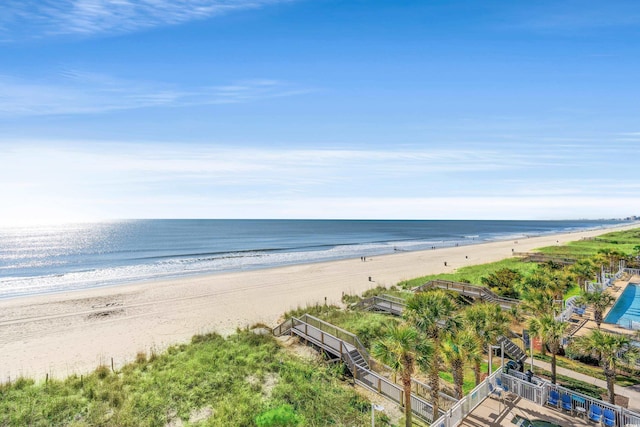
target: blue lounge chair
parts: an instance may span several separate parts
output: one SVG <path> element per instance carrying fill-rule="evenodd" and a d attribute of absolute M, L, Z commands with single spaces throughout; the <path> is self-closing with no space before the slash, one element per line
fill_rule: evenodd
<path fill-rule="evenodd" d="M 498 388 L 495 388 L 493 384 L 490 381 L 488 385 L 489 386 L 489 390 L 492 395 L 494 394 L 498 396 L 500 398 L 502 398 L 502 389 Z"/>
<path fill-rule="evenodd" d="M 602 415 L 602 410 L 599 406 L 595 405 L 591 405 L 589 410 L 588 417 L 591 421 L 597 422 L 597 423 L 601 421 Z"/>
<path fill-rule="evenodd" d="M 500 377 L 496 377 L 496 383 L 497 387 L 501 388 L 504 392 L 508 392 L 509 390 L 509 388 L 503 384 Z"/>
<path fill-rule="evenodd" d="M 563 394 L 561 399 L 562 407 L 565 410 L 572 412 L 573 408 L 572 403 L 571 396 L 567 394 Z"/>
<path fill-rule="evenodd" d="M 559 401 L 560 397 L 559 392 L 556 390 L 551 390 L 548 399 L 547 404 L 548 404 L 557 408 L 558 406 Z"/>
<path fill-rule="evenodd" d="M 603 416 L 603 422 L 606 427 L 614 427 L 615 425 L 615 412 L 610 409 L 604 409 Z"/>

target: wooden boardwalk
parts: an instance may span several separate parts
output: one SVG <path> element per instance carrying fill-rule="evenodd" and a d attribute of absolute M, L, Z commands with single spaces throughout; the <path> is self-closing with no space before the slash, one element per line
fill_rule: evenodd
<path fill-rule="evenodd" d="M 357 336 L 312 316 L 306 314 L 298 318 L 292 318 L 273 329 L 274 336 L 279 336 L 287 334 L 298 336 L 303 340 L 341 359 L 346 365 L 352 374 L 356 383 L 376 393 L 389 399 L 402 406 L 404 401 L 404 391 L 402 387 L 370 368 L 371 360 L 368 353 Z M 426 391 L 419 389 L 425 385 L 414 380 L 411 397 L 413 413 L 424 421 L 431 423 L 433 409 L 432 404 L 419 395 L 427 395 Z M 446 409 L 456 402 L 453 398 L 446 396 L 448 400 L 440 401 L 441 409 L 438 414 L 442 415 Z"/>
<path fill-rule="evenodd" d="M 356 306 L 369 310 L 381 311 L 389 313 L 394 315 L 401 316 L 406 306 L 405 301 L 401 298 L 385 295 L 379 295 L 363 300 L 359 303 Z M 526 353 L 516 344 L 508 338 L 502 335 L 498 337 L 498 343 L 504 345 L 505 354 L 509 356 L 512 359 L 523 364 L 527 357 Z M 476 289 L 480 287 L 473 286 L 473 292 L 479 295 Z M 509 300 L 513 302 L 518 300 Z"/>
<path fill-rule="evenodd" d="M 511 308 L 520 304 L 520 300 L 516 299 L 503 297 L 496 294 L 486 287 L 466 283 L 443 280 L 438 279 L 430 281 L 411 290 L 415 292 L 424 291 L 429 289 L 436 288 L 453 291 L 458 293 L 475 299 L 479 299 L 483 301 L 495 303 L 499 305 L 505 310 L 510 310 Z"/>

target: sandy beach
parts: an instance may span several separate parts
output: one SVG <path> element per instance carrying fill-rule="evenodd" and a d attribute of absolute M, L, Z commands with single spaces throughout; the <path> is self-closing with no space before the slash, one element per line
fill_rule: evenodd
<path fill-rule="evenodd" d="M 113 364 L 117 367 L 132 360 L 138 352 L 161 351 L 170 345 L 189 341 L 194 334 L 214 331 L 223 334 L 260 322 L 274 327 L 285 311 L 317 303 L 340 304 L 342 293 L 358 294 L 377 285 L 391 286 L 400 281 L 434 273 L 451 272 L 463 266 L 491 262 L 510 257 L 513 250 L 520 252 L 595 236 L 615 230 L 637 228 L 638 224 L 619 227 L 555 235 L 489 243 L 416 252 L 404 252 L 369 258 L 364 263 L 360 258 L 244 272 L 228 273 L 94 289 L 70 293 L 37 296 L 0 301 L 0 383 L 24 376 L 42 379 L 47 373 L 51 377 L 62 378 L 70 374 L 89 372 L 100 364 Z"/>

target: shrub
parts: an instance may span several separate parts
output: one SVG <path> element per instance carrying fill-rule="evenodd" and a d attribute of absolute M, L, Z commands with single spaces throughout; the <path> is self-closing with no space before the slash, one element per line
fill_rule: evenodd
<path fill-rule="evenodd" d="M 292 407 L 287 404 L 285 404 L 269 410 L 257 416 L 255 420 L 257 427 L 280 427 L 297 426 L 302 424 L 303 420 L 301 416 L 297 415 Z"/>

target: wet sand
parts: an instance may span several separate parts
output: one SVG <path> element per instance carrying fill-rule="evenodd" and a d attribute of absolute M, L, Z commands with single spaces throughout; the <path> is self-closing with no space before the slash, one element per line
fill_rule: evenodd
<path fill-rule="evenodd" d="M 171 345 L 189 341 L 193 335 L 215 331 L 224 335 L 259 322 L 275 327 L 284 311 L 315 304 L 340 304 L 342 293 L 358 294 L 377 285 L 390 286 L 404 280 L 431 274 L 454 271 L 459 267 L 496 261 L 512 256 L 512 250 L 520 252 L 595 236 L 615 230 L 638 228 L 638 223 L 621 227 L 521 239 L 488 243 L 415 252 L 400 252 L 389 255 L 345 260 L 175 279 L 0 301 L 0 383 L 21 376 L 43 378 L 47 373 L 51 377 L 62 378 L 73 373 L 81 374 L 92 370 L 100 364 L 120 366 L 132 360 L 138 352 L 159 352 Z"/>

